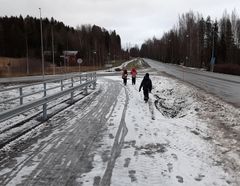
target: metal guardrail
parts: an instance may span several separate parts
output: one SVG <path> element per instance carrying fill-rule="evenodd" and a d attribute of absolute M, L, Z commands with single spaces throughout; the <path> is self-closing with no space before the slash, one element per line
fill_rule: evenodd
<path fill-rule="evenodd" d="M 95 90 L 96 82 L 96 73 L 89 73 L 91 74 L 76 75 L 65 78 L 58 79 L 54 80 L 50 80 L 39 83 L 35 83 L 26 85 L 3 89 L 0 90 L 0 94 L 12 91 L 19 92 L 19 96 L 0 101 L 0 105 L 9 104 L 10 106 L 12 101 L 16 103 L 19 99 L 19 105 L 15 106 L 11 108 L 0 113 L 0 122 L 5 121 L 16 116 L 39 106 L 43 106 L 43 120 L 47 120 L 47 104 L 52 101 L 56 99 L 64 96 L 70 93 L 70 103 L 73 103 L 74 95 L 74 91 L 79 90 L 84 90 L 87 92 L 88 87 L 92 86 Z M 25 93 L 24 89 L 33 87 L 34 86 L 43 86 L 40 90 Z M 28 98 L 34 95 L 38 95 L 42 94 L 40 98 L 34 100 L 28 101 L 27 96 Z M 57 83 L 57 86 L 47 88 L 47 85 L 51 83 Z M 55 89 L 58 93 L 49 93 L 50 91 Z M 61 90 L 56 90 L 58 88 Z"/>

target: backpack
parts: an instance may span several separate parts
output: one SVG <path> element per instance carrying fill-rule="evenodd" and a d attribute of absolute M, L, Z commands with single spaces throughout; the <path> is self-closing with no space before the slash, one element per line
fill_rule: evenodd
<path fill-rule="evenodd" d="M 123 79 L 127 78 L 128 75 L 127 70 L 124 70 L 122 76 Z"/>

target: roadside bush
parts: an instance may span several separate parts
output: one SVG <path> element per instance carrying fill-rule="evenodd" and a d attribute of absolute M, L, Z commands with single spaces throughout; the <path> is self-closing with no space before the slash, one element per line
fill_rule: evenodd
<path fill-rule="evenodd" d="M 236 75 L 240 75 L 240 65 L 234 64 L 218 64 L 214 66 L 214 72 L 222 73 L 227 74 Z"/>
<path fill-rule="evenodd" d="M 121 71 L 123 69 L 119 68 L 115 68 L 115 71 Z"/>

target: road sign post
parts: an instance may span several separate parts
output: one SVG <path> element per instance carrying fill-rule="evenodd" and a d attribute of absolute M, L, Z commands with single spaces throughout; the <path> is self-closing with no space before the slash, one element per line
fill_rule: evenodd
<path fill-rule="evenodd" d="M 214 71 L 215 57 L 212 56 L 210 63 L 210 71 L 213 72 Z"/>
<path fill-rule="evenodd" d="M 83 61 L 80 57 L 79 59 L 78 57 L 77 62 L 79 65 L 79 74 L 80 72 L 80 65 Z"/>

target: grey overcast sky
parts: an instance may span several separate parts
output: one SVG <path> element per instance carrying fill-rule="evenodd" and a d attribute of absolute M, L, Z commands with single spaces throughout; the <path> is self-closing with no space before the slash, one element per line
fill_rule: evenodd
<path fill-rule="evenodd" d="M 75 28 L 78 25 L 86 24 L 97 25 L 105 28 L 108 30 L 115 30 L 121 36 L 122 42 L 122 46 L 125 47 L 130 43 L 132 46 L 136 44 L 140 45 L 146 40 L 154 36 L 158 38 L 162 36 L 163 33 L 169 31 L 177 22 L 180 14 L 188 12 L 190 10 L 201 13 L 205 18 L 208 14 L 213 19 L 221 17 L 225 9 L 230 13 L 236 8 L 237 13 L 240 13 L 240 0 L 0 0 L 0 16 L 19 16 L 20 14 L 24 17 L 28 15 L 35 17 L 39 17 L 39 8 L 42 8 L 42 17 L 53 18 Z"/>

